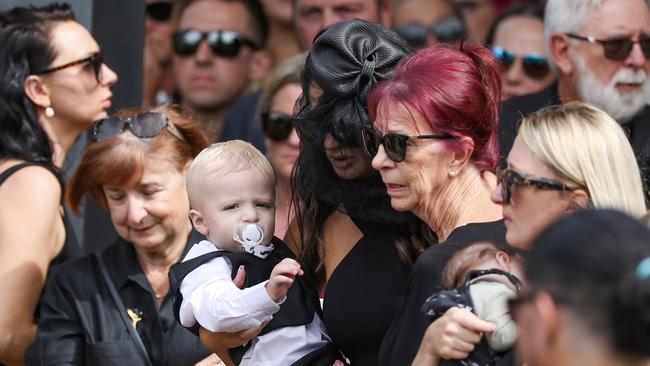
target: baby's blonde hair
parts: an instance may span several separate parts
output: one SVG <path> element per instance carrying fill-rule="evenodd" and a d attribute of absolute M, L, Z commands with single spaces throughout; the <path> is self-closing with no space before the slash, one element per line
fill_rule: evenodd
<path fill-rule="evenodd" d="M 251 169 L 255 169 L 261 173 L 272 188 L 275 184 L 275 176 L 272 168 L 269 162 L 262 153 L 249 143 L 241 140 L 232 140 L 230 141 L 215 143 L 201 151 L 191 163 L 187 173 L 186 187 L 191 207 L 202 198 L 197 196 L 198 189 L 209 184 L 209 178 L 213 178 L 240 171 Z"/>

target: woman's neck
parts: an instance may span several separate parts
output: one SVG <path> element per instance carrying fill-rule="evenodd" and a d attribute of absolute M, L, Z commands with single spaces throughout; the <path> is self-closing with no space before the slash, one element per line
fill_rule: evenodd
<path fill-rule="evenodd" d="M 52 159 L 56 167 L 61 168 L 66 155 L 73 145 L 78 137 L 83 131 L 70 126 L 64 123 L 59 123 L 56 117 L 49 119 L 43 115 L 42 115 L 39 120 L 42 127 L 46 133 L 52 145 L 53 154 Z"/>
<path fill-rule="evenodd" d="M 493 203 L 490 198 L 491 188 L 496 185 L 496 177 L 491 173 L 486 173 L 482 176 L 476 168 L 468 167 L 460 171 L 459 175 L 452 178 L 448 185 L 430 198 L 426 204 L 413 212 L 420 218 L 435 232 L 440 242 L 445 241 L 454 229 L 472 223 L 496 221 L 502 218 L 502 211 L 501 207 Z"/>

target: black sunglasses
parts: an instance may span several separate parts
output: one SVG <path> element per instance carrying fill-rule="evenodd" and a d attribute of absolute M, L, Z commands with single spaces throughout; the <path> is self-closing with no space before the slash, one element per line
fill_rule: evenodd
<path fill-rule="evenodd" d="M 195 29 L 185 29 L 173 33 L 173 47 L 176 54 L 182 56 L 189 56 L 194 54 L 200 45 L 201 41 L 205 40 L 215 55 L 228 58 L 233 58 L 237 56 L 242 46 L 246 45 L 255 50 L 261 49 L 256 43 L 237 32 L 229 30 L 215 30 L 207 32 L 202 32 Z"/>
<path fill-rule="evenodd" d="M 522 56 L 515 56 L 512 52 L 501 47 L 493 47 L 491 50 L 495 56 L 500 62 L 503 71 L 506 72 L 512 67 L 517 58 L 521 58 L 523 70 L 527 76 L 533 79 L 541 79 L 549 75 L 550 69 L 547 58 L 544 57 L 538 54 L 526 54 Z"/>
<path fill-rule="evenodd" d="M 366 151 L 372 158 L 376 156 L 380 145 L 383 145 L 387 156 L 394 162 L 398 163 L 405 160 L 407 145 L 407 140 L 412 139 L 454 139 L 454 137 L 448 134 L 440 134 L 424 135 L 410 136 L 392 133 L 382 136 L 373 128 L 369 126 L 364 126 L 361 131 L 363 144 Z"/>
<path fill-rule="evenodd" d="M 621 61 L 626 59 L 629 55 L 635 43 L 639 43 L 645 58 L 650 58 L 650 35 L 642 34 L 639 36 L 638 40 L 635 41 L 628 37 L 605 39 L 597 39 L 591 36 L 582 36 L 570 33 L 565 34 L 570 38 L 591 43 L 593 44 L 598 43 L 603 46 L 604 56 L 608 59 L 616 61 Z"/>
<path fill-rule="evenodd" d="M 445 43 L 453 43 L 464 39 L 467 35 L 467 31 L 463 21 L 455 17 L 451 17 L 442 20 L 430 27 L 426 27 L 420 24 L 409 24 L 396 28 L 395 31 L 407 41 L 412 48 L 420 48 L 426 45 L 428 35 L 431 34 L 435 37 L 438 42 Z"/>
<path fill-rule="evenodd" d="M 143 112 L 127 118 L 115 116 L 111 116 L 95 121 L 92 127 L 92 134 L 95 141 L 101 141 L 121 133 L 128 127 L 132 134 L 140 138 L 151 138 L 159 135 L 164 128 L 165 128 L 176 137 L 180 140 L 187 143 L 187 141 L 176 127 L 171 123 L 166 115 L 160 112 Z"/>
<path fill-rule="evenodd" d="M 512 194 L 511 190 L 513 186 L 532 186 L 540 189 L 564 191 L 571 191 L 575 189 L 554 180 L 545 178 L 535 178 L 525 177 L 513 170 L 509 169 L 499 170 L 497 174 L 497 180 L 500 185 L 501 183 L 501 190 L 502 198 L 504 203 L 511 203 Z"/>
<path fill-rule="evenodd" d="M 166 22 L 170 19 L 172 12 L 173 6 L 173 2 L 167 2 L 161 1 L 163 2 L 158 2 L 150 3 L 146 5 L 146 14 L 154 20 L 160 22 Z"/>
<path fill-rule="evenodd" d="M 79 65 L 90 65 L 92 68 L 96 79 L 98 83 L 101 83 L 102 77 L 102 67 L 104 63 L 104 60 L 100 52 L 96 52 L 90 56 L 79 60 L 73 61 L 59 66 L 53 67 L 36 73 L 34 74 L 39 75 L 46 74 L 65 69 L 71 67 Z"/>
<path fill-rule="evenodd" d="M 262 128 L 264 134 L 272 140 L 277 141 L 283 141 L 287 139 L 291 133 L 293 126 L 292 117 L 283 113 L 275 112 L 267 112 L 261 114 Z"/>

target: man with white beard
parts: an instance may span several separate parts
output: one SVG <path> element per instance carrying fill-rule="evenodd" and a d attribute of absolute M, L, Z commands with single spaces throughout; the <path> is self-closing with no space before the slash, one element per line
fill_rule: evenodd
<path fill-rule="evenodd" d="M 578 100 L 596 105 L 614 117 L 628 133 L 635 152 L 644 160 L 650 158 L 650 55 L 650 11 L 648 1 L 644 0 L 548 0 L 545 13 L 545 38 L 554 69 L 558 76 L 558 82 L 541 92 L 511 99 L 503 104 L 499 130 L 502 157 L 507 156 L 515 137 L 517 126 L 522 117 L 548 105 Z M 646 184 L 650 181 L 650 172 L 646 169 L 643 173 Z"/>

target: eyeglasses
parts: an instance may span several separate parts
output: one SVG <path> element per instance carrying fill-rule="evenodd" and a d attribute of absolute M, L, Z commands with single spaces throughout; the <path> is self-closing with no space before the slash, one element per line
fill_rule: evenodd
<path fill-rule="evenodd" d="M 37 75 L 41 75 L 50 73 L 68 68 L 79 65 L 84 65 L 86 64 L 91 66 L 93 70 L 96 79 L 98 83 L 101 83 L 102 77 L 102 67 L 104 63 L 104 60 L 102 56 L 98 51 L 90 56 L 79 60 L 74 61 L 58 66 L 35 73 Z"/>
<path fill-rule="evenodd" d="M 194 54 L 197 50 L 201 41 L 205 40 L 215 55 L 227 58 L 233 58 L 237 56 L 242 46 L 247 45 L 254 50 L 261 49 L 256 43 L 237 32 L 229 30 L 215 30 L 207 32 L 202 32 L 195 29 L 185 29 L 174 33 L 173 38 L 173 43 L 174 51 L 177 55 L 184 56 L 189 56 Z"/>
<path fill-rule="evenodd" d="M 447 43 L 453 43 L 465 38 L 467 33 L 464 23 L 459 19 L 455 17 L 451 17 L 440 21 L 431 27 L 426 27 L 419 24 L 409 24 L 396 28 L 395 31 L 401 36 L 414 48 L 420 48 L 425 46 L 427 42 L 427 38 L 428 34 L 432 34 L 438 42 Z"/>
<path fill-rule="evenodd" d="M 608 59 L 615 61 L 621 61 L 626 59 L 629 55 L 635 43 L 639 44 L 645 57 L 650 59 L 650 35 L 642 34 L 639 37 L 635 42 L 632 38 L 621 37 L 623 38 L 601 39 L 597 39 L 591 36 L 584 36 L 568 33 L 566 35 L 570 38 L 591 43 L 598 43 L 603 46 L 604 56 Z"/>
<path fill-rule="evenodd" d="M 513 65 L 517 58 L 521 58 L 523 70 L 527 76 L 533 79 L 541 79 L 547 76 L 550 71 L 548 60 L 544 57 L 538 54 L 526 54 L 522 56 L 515 56 L 512 52 L 501 47 L 493 47 L 491 50 L 495 56 L 500 62 L 504 72 L 508 71 Z"/>
<path fill-rule="evenodd" d="M 570 191 L 575 190 L 566 185 L 552 179 L 540 178 L 533 178 L 525 177 L 513 170 L 507 169 L 498 171 L 497 180 L 500 185 L 501 183 L 501 190 L 502 198 L 505 203 L 511 202 L 512 195 L 511 190 L 513 186 L 532 186 L 540 189 L 564 191 Z"/>
<path fill-rule="evenodd" d="M 143 112 L 127 118 L 115 116 L 111 116 L 95 121 L 92 127 L 92 133 L 95 141 L 101 141 L 121 133 L 128 127 L 132 134 L 140 138 L 151 138 L 159 135 L 164 127 L 176 137 L 187 144 L 187 141 L 176 127 L 169 120 L 165 114 L 158 112 Z"/>
<path fill-rule="evenodd" d="M 394 162 L 398 163 L 404 161 L 406 155 L 407 141 L 410 139 L 454 139 L 453 136 L 446 134 L 423 135 L 411 136 L 393 133 L 382 136 L 373 128 L 369 126 L 364 126 L 361 131 L 363 144 L 366 151 L 371 157 L 377 156 L 379 145 L 383 145 L 387 156 Z"/>
<path fill-rule="evenodd" d="M 291 116 L 277 112 L 261 113 L 262 127 L 264 134 L 272 140 L 277 141 L 283 141 L 287 139 L 291 133 L 293 125 Z"/>
<path fill-rule="evenodd" d="M 173 6 L 173 2 L 168 2 L 162 1 L 160 2 L 156 2 L 147 4 L 145 10 L 147 15 L 156 21 L 161 22 L 166 22 L 170 19 L 172 12 Z"/>

